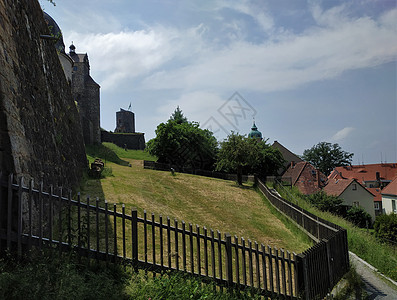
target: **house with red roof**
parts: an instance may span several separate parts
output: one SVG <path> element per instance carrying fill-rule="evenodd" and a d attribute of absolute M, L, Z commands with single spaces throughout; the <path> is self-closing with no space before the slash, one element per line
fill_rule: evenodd
<path fill-rule="evenodd" d="M 336 167 L 331 173 L 328 177 L 328 180 L 337 179 L 354 179 L 362 185 L 369 191 L 373 194 L 373 203 L 375 211 L 375 215 L 381 214 L 383 210 L 382 191 L 397 175 L 397 163 L 383 163 L 381 164 L 376 164 L 360 165 L 348 166 Z"/>
<path fill-rule="evenodd" d="M 373 222 L 375 218 L 375 211 L 373 203 L 374 195 L 354 178 L 349 179 L 329 179 L 327 185 L 323 189 L 324 192 L 329 195 L 336 196 L 343 200 L 343 205 L 351 207 L 360 207 L 362 208 L 371 215 Z"/>
<path fill-rule="evenodd" d="M 396 201 L 397 203 L 397 177 L 395 177 L 393 181 L 384 188 L 381 193 L 382 197 L 382 204 L 384 214 L 388 214 L 392 213 L 397 214 Z"/>
<path fill-rule="evenodd" d="M 297 187 L 302 194 L 309 195 L 319 191 L 325 186 L 327 178 L 324 174 L 315 168 L 314 166 L 307 162 L 302 161 L 297 163 L 291 162 L 288 168 L 283 175 L 282 178 L 283 181 L 290 181 L 292 185 Z"/>

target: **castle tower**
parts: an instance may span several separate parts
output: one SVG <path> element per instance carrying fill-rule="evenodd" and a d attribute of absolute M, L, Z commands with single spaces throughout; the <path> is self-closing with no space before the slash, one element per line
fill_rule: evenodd
<path fill-rule="evenodd" d="M 45 12 L 43 10 L 44 17 L 49 29 L 52 36 L 57 39 L 56 44 L 55 42 L 55 47 L 57 51 L 59 59 L 63 68 L 67 81 L 71 84 L 72 78 L 72 73 L 73 61 L 65 52 L 65 47 L 62 33 L 58 25 L 52 17 Z"/>
<path fill-rule="evenodd" d="M 90 67 L 87 53 L 79 54 L 75 52 L 76 47 L 72 44 L 69 48 L 69 57 L 73 60 L 72 81 L 72 93 L 79 106 L 79 110 L 85 144 L 97 144 L 101 143 L 100 122 L 100 86 L 94 81 L 90 75 Z"/>
<path fill-rule="evenodd" d="M 44 12 L 44 16 L 52 36 L 57 39 L 55 46 L 66 77 L 71 86 L 73 98 L 77 102 L 83 134 L 85 144 L 96 144 L 101 143 L 100 120 L 100 86 L 94 81 L 90 75 L 90 68 L 87 54 L 77 54 L 75 51 L 76 47 L 72 44 L 69 48 L 70 49 L 69 54 L 65 54 L 65 47 L 61 31 L 55 20 L 51 18 L 48 14 Z"/>
<path fill-rule="evenodd" d="M 135 133 L 135 117 L 133 112 L 120 108 L 120 112 L 116 112 L 116 127 L 115 132 L 118 133 Z"/>

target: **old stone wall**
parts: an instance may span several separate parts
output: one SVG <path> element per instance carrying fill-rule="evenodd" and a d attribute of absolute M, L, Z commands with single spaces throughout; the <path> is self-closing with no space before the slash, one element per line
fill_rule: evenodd
<path fill-rule="evenodd" d="M 127 149 L 140 150 L 144 150 L 145 148 L 145 142 L 144 133 L 114 133 L 108 132 L 104 130 L 101 130 L 101 136 L 102 142 L 110 142 L 115 144 L 123 148 L 126 146 Z"/>
<path fill-rule="evenodd" d="M 37 182 L 43 181 L 45 185 L 61 186 L 70 188 L 78 184 L 83 170 L 87 164 L 79 115 L 71 93 L 71 89 L 64 75 L 53 41 L 40 38 L 41 34 L 49 34 L 48 28 L 44 20 L 41 8 L 37 0 L 0 0 L 0 170 L 4 173 L 14 173 L 27 179 L 33 178 Z"/>

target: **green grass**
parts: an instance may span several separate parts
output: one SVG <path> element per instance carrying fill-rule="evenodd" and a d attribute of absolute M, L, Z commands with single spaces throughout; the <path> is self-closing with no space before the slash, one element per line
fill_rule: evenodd
<path fill-rule="evenodd" d="M 133 151 L 126 151 L 121 148 L 106 144 L 87 148 L 88 159 L 92 162 L 97 156 L 107 161 L 106 167 L 112 169 L 112 175 L 99 179 L 86 179 L 82 191 L 82 202 L 88 194 L 93 199 L 98 196 L 103 207 L 104 199 L 108 200 L 111 208 L 115 202 L 120 210 L 123 203 L 126 207 L 126 211 L 130 212 L 133 207 L 138 208 L 138 213 L 141 217 L 144 209 L 155 214 L 157 221 L 159 214 L 191 223 L 212 228 L 267 245 L 299 253 L 311 246 L 311 242 L 304 236 L 285 218 L 279 216 L 263 196 L 250 183 L 241 187 L 230 181 L 178 173 L 174 176 L 169 172 L 165 172 L 143 169 L 142 157 L 148 158 L 144 154 Z M 108 269 L 91 263 L 91 266 L 81 265 L 70 259 L 59 259 L 54 255 L 40 255 L 31 262 L 18 263 L 11 260 L 0 261 L 0 298 L 18 299 L 28 296 L 32 299 L 185 299 L 252 299 L 254 295 L 242 293 L 235 295 L 187 276 L 167 274 L 158 277 L 146 276 L 144 271 L 134 275 L 127 269 L 115 266 Z M 119 223 L 117 227 L 118 244 L 121 246 L 122 229 Z"/>
<path fill-rule="evenodd" d="M 86 145 L 86 153 L 90 163 L 96 158 L 98 158 L 102 159 L 105 163 L 106 164 L 108 162 L 112 162 L 116 164 L 127 166 L 128 162 L 124 160 L 121 159 L 116 153 L 116 152 L 103 144 L 98 144 L 100 145 Z"/>
<path fill-rule="evenodd" d="M 346 229 L 348 236 L 348 242 L 349 250 L 353 252 L 376 268 L 382 273 L 397 281 L 397 257 L 395 251 L 388 245 L 380 242 L 369 232 L 364 229 L 359 228 L 348 221 L 338 216 L 332 214 L 328 212 L 324 212 L 317 209 L 305 200 L 296 187 L 291 188 L 293 189 L 288 188 L 282 189 L 278 188 L 279 193 L 285 198 L 297 204 L 308 211 L 322 218 L 338 225 Z"/>
<path fill-rule="evenodd" d="M 121 210 L 121 204 L 125 205 L 127 213 L 133 208 L 138 208 L 138 213 L 141 217 L 145 209 L 149 214 L 154 213 L 157 221 L 160 214 L 164 217 L 169 216 L 171 220 L 176 219 L 209 228 L 254 241 L 299 253 L 312 245 L 307 239 L 296 238 L 296 234 L 274 215 L 268 206 L 264 205 L 264 200 L 251 184 L 246 184 L 241 188 L 234 182 L 188 174 L 178 173 L 174 176 L 168 172 L 143 169 L 142 161 L 129 160 L 131 167 L 121 166 L 110 162 L 107 166 L 112 168 L 113 176 L 98 180 L 88 180 L 83 192 L 83 200 L 86 195 L 97 196 L 102 199 L 107 199 L 110 204 L 116 203 Z"/>
<path fill-rule="evenodd" d="M 142 271 L 134 274 L 129 267 L 115 266 L 111 265 L 107 267 L 103 264 L 98 265 L 94 263 L 90 265 L 78 263 L 74 257 L 65 255 L 60 258 L 57 253 L 45 252 L 47 253 L 35 253 L 31 259 L 21 262 L 15 261 L 10 257 L 0 260 L 0 299 L 105 299 L 140 299 L 144 300 L 151 299 L 257 299 L 260 297 L 243 292 L 234 295 L 226 290 L 222 291 L 211 284 L 204 284 L 198 279 L 177 274 L 166 274 L 155 277 Z"/>
<path fill-rule="evenodd" d="M 128 299 L 128 295 L 125 292 L 125 287 L 128 280 L 127 274 L 118 267 L 109 268 L 93 267 L 89 268 L 85 265 L 80 265 L 75 262 L 69 257 L 63 257 L 62 259 L 48 251 L 45 253 L 36 253 L 30 261 L 17 262 L 9 257 L 5 259 L 0 259 L 0 299 Z"/>
<path fill-rule="evenodd" d="M 144 160 L 151 161 L 157 161 L 157 157 L 150 155 L 147 151 L 143 150 L 128 150 L 130 149 L 125 150 L 122 148 L 112 143 L 110 143 L 104 142 L 102 145 L 111 150 L 115 153 L 120 157 L 124 159 Z"/>

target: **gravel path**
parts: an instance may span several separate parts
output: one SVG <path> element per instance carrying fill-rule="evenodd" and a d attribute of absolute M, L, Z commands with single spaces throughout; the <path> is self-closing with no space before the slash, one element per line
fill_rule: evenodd
<path fill-rule="evenodd" d="M 368 295 L 368 299 L 385 300 L 397 300 L 397 283 L 387 278 L 382 275 L 372 266 L 358 257 L 358 256 L 351 252 L 349 254 L 351 264 L 355 266 L 357 272 L 362 278 L 365 285 L 365 289 Z"/>

